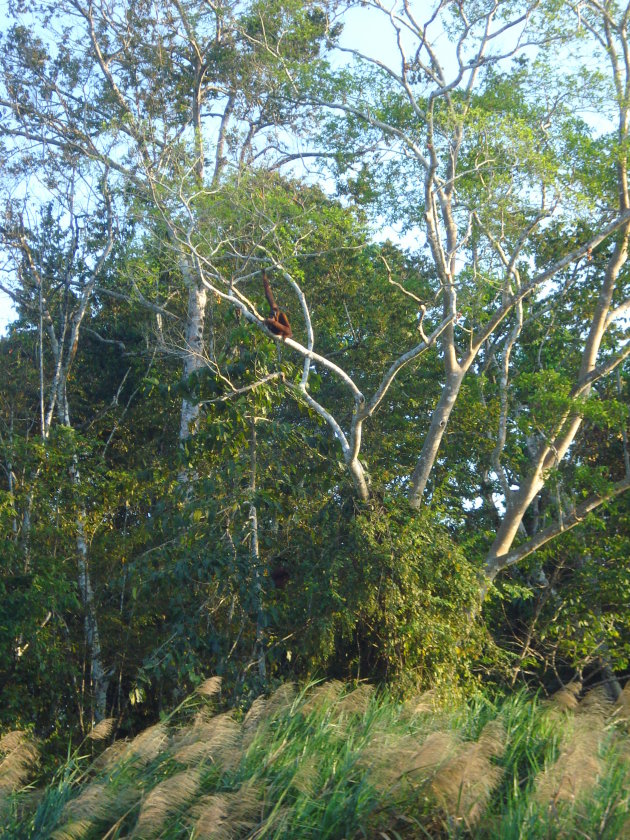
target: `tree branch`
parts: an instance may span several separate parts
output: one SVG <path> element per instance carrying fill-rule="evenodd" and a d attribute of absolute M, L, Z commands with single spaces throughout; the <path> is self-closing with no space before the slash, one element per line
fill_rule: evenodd
<path fill-rule="evenodd" d="M 581 523 L 587 514 L 603 504 L 630 489 L 630 477 L 626 477 L 621 481 L 613 485 L 610 491 L 603 495 L 593 495 L 576 507 L 570 515 L 544 529 L 509 553 L 502 555 L 489 557 L 486 563 L 484 571 L 489 584 L 500 571 L 520 561 L 557 536 L 573 528 Z"/>

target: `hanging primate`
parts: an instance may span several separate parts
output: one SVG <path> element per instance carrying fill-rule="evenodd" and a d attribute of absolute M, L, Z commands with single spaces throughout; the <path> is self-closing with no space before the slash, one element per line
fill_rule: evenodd
<path fill-rule="evenodd" d="M 262 275 L 264 291 L 271 310 L 271 317 L 265 318 L 264 323 L 273 334 L 281 336 L 283 340 L 292 337 L 292 330 L 286 313 L 280 309 L 275 302 L 265 270 L 263 268 Z"/>

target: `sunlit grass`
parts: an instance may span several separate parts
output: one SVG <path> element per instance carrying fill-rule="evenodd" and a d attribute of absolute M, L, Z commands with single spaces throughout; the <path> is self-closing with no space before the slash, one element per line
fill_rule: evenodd
<path fill-rule="evenodd" d="M 255 701 L 246 715 L 215 710 L 220 681 L 213 677 L 168 718 L 127 741 L 114 741 L 95 758 L 81 757 L 87 746 L 70 756 L 48 785 L 34 790 L 27 782 L 38 761 L 37 743 L 23 733 L 9 733 L 0 740 L 0 837 L 63 840 L 104 840 L 108 838 L 287 838 L 506 838 L 622 838 L 630 835 L 630 753 L 627 724 L 630 690 L 615 707 L 600 690 L 581 695 L 577 686 L 545 703 L 520 694 L 494 701 L 481 695 L 456 707 L 440 705 L 430 693 L 402 704 L 364 685 L 354 689 L 332 681 L 298 690 L 288 684 Z M 92 732 L 92 743 L 111 738 L 112 722 L 103 722 Z"/>

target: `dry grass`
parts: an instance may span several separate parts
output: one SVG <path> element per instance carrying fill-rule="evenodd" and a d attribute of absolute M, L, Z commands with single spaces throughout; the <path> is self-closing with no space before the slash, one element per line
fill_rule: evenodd
<path fill-rule="evenodd" d="M 267 698 L 260 696 L 254 700 L 243 721 L 243 733 L 250 741 L 260 723 L 267 717 Z"/>
<path fill-rule="evenodd" d="M 484 728 L 477 742 L 465 743 L 440 765 L 431 782 L 430 787 L 435 799 L 450 819 L 462 820 L 469 826 L 474 825 L 479 819 L 487 805 L 491 795 L 501 780 L 503 770 L 491 761 L 503 754 L 505 741 L 505 732 L 500 721 L 490 721 Z"/>
<path fill-rule="evenodd" d="M 93 765 L 94 770 L 98 771 L 110 769 L 117 764 L 122 757 L 128 755 L 129 742 L 125 740 L 120 740 L 115 742 L 108 747 L 94 760 Z"/>
<path fill-rule="evenodd" d="M 70 824 L 86 821 L 97 822 L 116 818 L 125 812 L 140 799 L 140 792 L 137 784 L 131 783 L 126 786 L 118 785 L 114 790 L 107 781 L 91 781 L 81 792 L 78 796 L 67 803 L 62 813 L 62 817 Z"/>
<path fill-rule="evenodd" d="M 194 764 L 202 761 L 209 760 L 228 768 L 234 768 L 240 760 L 242 754 L 241 745 L 241 729 L 230 713 L 225 713 L 208 719 L 200 718 L 192 727 L 177 734 L 173 739 L 171 746 L 173 757 L 179 762 L 185 764 Z"/>
<path fill-rule="evenodd" d="M 220 837 L 223 831 L 225 837 L 225 829 L 229 823 L 229 794 L 212 794 L 202 797 L 192 810 L 192 815 L 195 820 L 194 827 L 194 837 L 200 840 L 208 840 Z"/>
<path fill-rule="evenodd" d="M 573 710 L 577 708 L 579 695 L 582 689 L 582 683 L 576 680 L 563 687 L 556 692 L 549 698 L 551 703 L 562 709 Z"/>
<path fill-rule="evenodd" d="M 24 785 L 39 759 L 39 750 L 35 742 L 27 733 L 20 731 L 11 731 L 0 738 L 0 782 L 0 797 L 5 796 Z"/>
<path fill-rule="evenodd" d="M 92 782 L 74 799 L 68 802 L 65 807 L 62 816 L 71 821 L 77 821 L 93 819 L 96 820 L 101 818 L 106 815 L 109 809 L 110 801 L 111 797 L 106 784 L 102 782 Z"/>
<path fill-rule="evenodd" d="M 465 719 L 460 708 L 429 713 L 434 697 L 425 695 L 402 707 L 387 700 L 372 702 L 372 689 L 364 685 L 344 696 L 341 682 L 320 685 L 300 704 L 291 685 L 255 702 L 241 726 L 230 713 L 211 715 L 211 707 L 197 695 L 196 716 L 182 729 L 158 723 L 130 741 L 113 745 L 65 788 L 50 786 L 53 817 L 42 836 L 57 840 L 85 840 L 97 837 L 162 838 L 185 836 L 199 840 L 235 840 L 246 837 L 364 836 L 377 837 L 464 836 L 549 838 L 560 820 L 571 838 L 574 825 L 584 826 L 584 836 L 630 837 L 623 825 L 627 796 L 622 764 L 628 738 L 610 717 L 614 706 L 601 690 L 592 690 L 578 704 L 576 684 L 545 708 L 520 700 L 508 701 L 500 716 L 509 722 L 509 753 L 504 754 L 508 736 L 498 717 L 485 725 L 476 741 L 465 740 L 464 734 L 488 713 L 496 716 L 496 705 L 477 701 Z M 15 732 L 0 738 L 2 762 L 13 785 L 37 753 L 25 733 Z M 25 812 L 22 795 L 6 797 L 7 814 L 17 822 Z M 586 804 L 595 785 L 594 816 L 590 817 Z M 567 694 L 573 698 L 575 711 L 567 712 Z M 595 827 L 607 820 L 607 835 Z M 495 794 L 505 772 L 500 797 Z M 60 812 L 66 797 L 76 795 Z M 410 717 L 413 708 L 423 717 Z M 558 748 L 557 734 L 565 736 Z"/>
<path fill-rule="evenodd" d="M 132 838 L 151 838 L 159 834 L 168 818 L 173 814 L 179 812 L 194 799 L 199 790 L 201 775 L 200 768 L 184 770 L 156 785 L 147 795 L 142 804 Z"/>
<path fill-rule="evenodd" d="M 339 699 L 336 707 L 338 711 L 352 713 L 361 714 L 365 713 L 374 694 L 374 689 L 372 685 L 363 684 Z"/>
<path fill-rule="evenodd" d="M 477 822 L 502 777 L 502 770 L 492 761 L 503 754 L 506 734 L 499 720 L 486 724 L 477 742 L 464 742 L 452 731 L 433 731 L 420 745 L 414 735 L 401 735 L 397 737 L 384 733 L 378 734 L 364 751 L 360 763 L 368 768 L 370 780 L 384 798 L 396 798 L 396 789 L 403 790 L 410 785 L 434 801 L 450 820 L 460 820 L 471 826 Z"/>
<path fill-rule="evenodd" d="M 448 731 L 437 731 L 430 734 L 416 752 L 413 762 L 413 771 L 419 771 L 426 774 L 427 771 L 433 772 L 437 768 L 454 756 L 460 746 L 460 741 L 455 733 Z"/>
<path fill-rule="evenodd" d="M 83 819 L 70 822 L 55 830 L 51 835 L 51 840 L 83 840 L 94 827 L 93 821 Z"/>
<path fill-rule="evenodd" d="M 163 723 L 159 723 L 150 727 L 137 735 L 132 741 L 127 744 L 123 757 L 130 757 L 142 763 L 149 762 L 156 758 L 165 747 L 168 739 L 167 730 Z"/>
<path fill-rule="evenodd" d="M 310 691 L 306 700 L 302 705 L 301 709 L 304 714 L 308 715 L 325 707 L 331 706 L 335 704 L 343 693 L 345 689 L 344 683 L 336 680 L 318 684 L 312 691 Z"/>
<path fill-rule="evenodd" d="M 287 711 L 292 707 L 296 694 L 296 690 L 294 684 L 290 683 L 286 683 L 277 688 L 268 699 L 266 705 L 266 716 L 272 717 Z"/>
<path fill-rule="evenodd" d="M 421 745 L 416 736 L 411 735 L 393 735 L 389 733 L 377 733 L 368 746 L 364 749 L 359 763 L 368 769 L 370 780 L 381 793 L 387 794 L 403 782 L 415 785 L 423 785 L 441 764 L 454 754 L 460 742 L 454 733 L 438 731 L 430 734 Z"/>
<path fill-rule="evenodd" d="M 554 806 L 559 802 L 572 802 L 593 790 L 602 771 L 602 763 L 599 757 L 599 749 L 604 733 L 604 722 L 600 714 L 590 714 L 578 715 L 574 720 L 574 726 L 555 763 L 544 770 L 538 777 L 535 783 L 534 800 L 539 803 Z"/>
<path fill-rule="evenodd" d="M 578 714 L 585 714 L 594 716 L 605 719 L 609 717 L 614 711 L 614 706 L 606 690 L 603 686 L 598 686 L 588 691 L 579 703 L 577 709 Z"/>
<path fill-rule="evenodd" d="M 603 771 L 603 763 L 599 755 L 600 749 L 605 733 L 606 722 L 616 710 L 603 685 L 589 690 L 580 702 L 574 705 L 575 715 L 572 728 L 566 723 L 562 730 L 565 735 L 565 740 L 555 763 L 544 770 L 536 779 L 534 791 L 534 801 L 554 809 L 558 803 L 574 803 L 594 790 Z"/>
<path fill-rule="evenodd" d="M 259 790 L 254 784 L 246 783 L 238 791 L 221 794 L 215 794 L 204 797 L 191 809 L 194 822 L 194 837 L 198 840 L 232 840 L 249 835 L 262 819 L 262 798 Z"/>
<path fill-rule="evenodd" d="M 617 706 L 619 717 L 626 722 L 630 722 L 630 680 L 628 680 L 617 702 Z"/>
<path fill-rule="evenodd" d="M 439 707 L 439 703 L 436 690 L 428 690 L 412 698 L 405 703 L 405 712 L 413 717 L 423 714 L 432 713 L 436 711 Z"/>
<path fill-rule="evenodd" d="M 115 718 L 105 718 L 93 727 L 87 736 L 90 739 L 95 741 L 106 740 L 112 734 L 115 724 Z"/>
<path fill-rule="evenodd" d="M 291 785 L 299 792 L 309 797 L 314 797 L 317 793 L 317 788 L 319 780 L 320 766 L 320 762 L 316 756 L 309 756 L 301 760 L 291 781 Z"/>
<path fill-rule="evenodd" d="M 0 737 L 0 753 L 5 754 L 12 752 L 22 746 L 28 739 L 28 734 L 20 730 L 12 730 Z"/>
<path fill-rule="evenodd" d="M 243 746 L 245 751 L 252 742 L 261 723 L 287 710 L 292 706 L 295 696 L 295 687 L 290 683 L 281 686 L 269 697 L 261 696 L 255 699 L 244 719 L 242 727 L 243 737 Z"/>
<path fill-rule="evenodd" d="M 222 682 L 222 678 L 218 676 L 214 676 L 207 679 L 196 688 L 197 693 L 208 698 L 213 697 L 220 692 Z"/>

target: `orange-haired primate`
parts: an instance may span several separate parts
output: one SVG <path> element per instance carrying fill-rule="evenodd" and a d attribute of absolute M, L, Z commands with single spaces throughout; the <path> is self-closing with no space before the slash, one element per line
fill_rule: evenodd
<path fill-rule="evenodd" d="M 264 291 L 271 310 L 271 317 L 265 318 L 264 323 L 273 334 L 281 336 L 283 340 L 292 337 L 292 330 L 287 316 L 285 312 L 281 311 L 275 302 L 265 270 L 263 268 L 262 276 Z"/>

